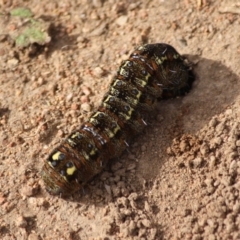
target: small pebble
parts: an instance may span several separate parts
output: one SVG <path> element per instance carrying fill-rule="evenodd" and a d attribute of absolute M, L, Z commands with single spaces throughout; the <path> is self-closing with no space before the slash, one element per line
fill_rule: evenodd
<path fill-rule="evenodd" d="M 81 88 L 83 93 L 85 94 L 83 95 L 89 96 L 91 94 L 91 90 L 86 86 L 82 86 Z M 97 67 L 101 70 L 97 70 L 98 72 L 98 74 L 103 72 L 103 70 L 99 67 Z"/>
<path fill-rule="evenodd" d="M 229 174 L 232 174 L 230 175 L 235 174 L 236 170 L 237 172 L 237 166 L 238 168 L 236 160 L 234 160 L 230 163 L 229 170 Z"/>
<path fill-rule="evenodd" d="M 201 167 L 203 163 L 203 159 L 200 157 L 193 159 L 190 163 L 193 168 L 197 168 Z"/>
<path fill-rule="evenodd" d="M 124 15 L 120 16 L 120 17 L 116 19 L 116 24 L 120 26 L 124 26 L 127 22 L 128 20 L 128 16 Z"/>
<path fill-rule="evenodd" d="M 84 103 L 82 104 L 81 105 L 81 110 L 86 112 L 90 112 L 91 110 L 91 108 L 89 104 L 88 103 Z"/>
<path fill-rule="evenodd" d="M 30 233 L 28 237 L 28 240 L 38 240 L 41 238 L 35 233 Z"/>
<path fill-rule="evenodd" d="M 216 163 L 216 157 L 215 156 L 211 156 L 210 159 L 209 164 L 209 168 L 212 169 L 215 167 Z"/>
<path fill-rule="evenodd" d="M 94 7 L 98 8 L 102 7 L 102 0 L 93 0 L 92 3 Z"/>
<path fill-rule="evenodd" d="M 93 70 L 93 74 L 97 77 L 99 78 L 103 76 L 104 75 L 104 71 L 101 67 L 97 67 Z M 90 90 L 88 93 L 86 87 L 83 91 L 89 95 L 90 94 Z"/>
<path fill-rule="evenodd" d="M 16 67 L 18 65 L 19 61 L 18 59 L 14 58 L 13 58 L 9 60 L 8 59 L 7 63 L 10 69 L 11 68 Z"/>
<path fill-rule="evenodd" d="M 72 103 L 71 105 L 71 109 L 74 110 L 78 110 L 79 108 L 79 104 L 75 103 Z"/>
<path fill-rule="evenodd" d="M 151 225 L 151 222 L 147 219 L 143 219 L 142 222 L 143 226 L 147 227 L 148 229 Z"/>
<path fill-rule="evenodd" d="M 240 147 L 240 140 L 237 140 L 236 142 L 236 146 L 239 147 Z"/>

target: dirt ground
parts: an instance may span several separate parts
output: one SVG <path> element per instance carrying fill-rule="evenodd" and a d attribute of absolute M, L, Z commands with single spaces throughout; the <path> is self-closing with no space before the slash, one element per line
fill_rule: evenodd
<path fill-rule="evenodd" d="M 191 239 L 195 240 L 240 239 L 240 74 L 240 6 L 238 1 L 188 0 L 156 0 L 140 1 L 134 0 L 110 1 L 94 0 L 31 1 L 15 0 L 10 1 L 0 0 L 1 10 L 9 11 L 17 6 L 29 7 L 36 15 L 51 23 L 50 34 L 53 40 L 46 46 L 37 50 L 32 46 L 22 50 L 14 46 L 12 42 L 5 38 L 1 38 L 0 47 L 0 239 L 26 239 L 30 240 L 67 239 Z M 148 121 L 148 126 L 125 153 L 77 194 L 68 199 L 49 195 L 45 190 L 39 173 L 49 152 L 84 121 L 98 105 L 121 61 L 127 58 L 135 47 L 144 43 L 155 43 L 164 42 L 172 45 L 192 62 L 196 80 L 190 93 L 182 98 L 160 101 L 154 114 Z"/>

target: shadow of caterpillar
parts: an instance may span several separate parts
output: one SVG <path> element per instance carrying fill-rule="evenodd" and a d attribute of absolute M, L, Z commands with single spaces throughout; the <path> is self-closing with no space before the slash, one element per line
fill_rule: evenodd
<path fill-rule="evenodd" d="M 183 95 L 190 90 L 194 77 L 190 66 L 185 59 L 170 45 L 160 43 L 158 44 L 149 44 L 137 47 L 127 60 L 122 62 L 112 82 L 108 91 L 103 98 L 102 102 L 97 111 L 93 112 L 88 121 L 83 124 L 79 129 L 72 133 L 61 145 L 54 149 L 47 159 L 43 167 L 42 175 L 47 191 L 52 194 L 57 194 L 64 196 L 71 194 L 78 190 L 92 178 L 102 170 L 108 161 L 121 155 L 124 150 L 128 147 L 128 143 L 134 136 L 142 131 L 146 124 L 143 118 L 144 114 L 148 113 L 154 109 L 154 104 L 158 98 L 168 98 Z"/>

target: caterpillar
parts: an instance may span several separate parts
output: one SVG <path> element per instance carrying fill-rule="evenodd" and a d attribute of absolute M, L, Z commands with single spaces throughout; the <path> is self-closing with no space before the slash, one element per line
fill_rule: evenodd
<path fill-rule="evenodd" d="M 45 162 L 41 173 L 46 189 L 50 194 L 64 196 L 70 195 L 78 190 L 97 174 L 101 172 L 110 159 L 113 159 L 121 155 L 128 146 L 133 137 L 142 131 L 147 124 L 144 119 L 147 113 L 153 111 L 156 101 L 160 98 L 169 98 L 183 95 L 189 91 L 194 80 L 194 75 L 190 65 L 185 58 L 178 53 L 172 46 L 162 43 L 146 44 L 135 49 L 130 55 L 128 59 L 122 62 L 118 70 L 111 83 L 108 91 L 104 96 L 100 105 L 90 116 L 88 120 L 77 130 L 73 132 L 56 148 L 49 155 Z"/>

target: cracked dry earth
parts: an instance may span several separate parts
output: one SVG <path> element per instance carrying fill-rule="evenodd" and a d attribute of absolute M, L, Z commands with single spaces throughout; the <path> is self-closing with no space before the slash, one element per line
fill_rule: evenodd
<path fill-rule="evenodd" d="M 10 40 L 1 38 L 0 47 L 0 238 L 5 240 L 12 239 L 44 240 L 49 239 L 188 239 L 198 240 L 240 239 L 240 80 L 240 7 L 237 1 L 157 0 L 142 1 L 126 0 L 119 1 L 109 0 L 44 1 L 0 0 L 1 10 L 8 11 L 17 6 L 29 7 L 36 15 L 51 22 L 51 42 L 46 46 L 34 51 L 30 48 L 17 49 Z M 144 43 L 155 43 L 164 42 L 172 45 L 192 62 L 196 79 L 190 93 L 186 96 L 159 102 L 155 114 L 148 119 L 148 126 L 123 155 L 111 163 L 106 170 L 95 178 L 81 191 L 68 199 L 50 196 L 45 190 L 39 173 L 48 154 L 58 143 L 81 124 L 98 105 L 119 65 L 135 47 Z"/>

